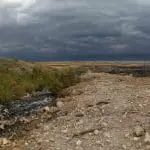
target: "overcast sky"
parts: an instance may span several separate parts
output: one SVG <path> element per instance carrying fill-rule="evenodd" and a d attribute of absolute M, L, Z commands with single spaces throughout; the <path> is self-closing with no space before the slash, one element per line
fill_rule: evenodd
<path fill-rule="evenodd" d="M 14 57 L 22 59 L 43 60 L 74 60 L 88 59 L 90 60 L 95 59 L 104 60 L 108 59 L 112 60 L 119 59 L 150 59 L 150 0 L 0 0 L 0 56 Z"/>

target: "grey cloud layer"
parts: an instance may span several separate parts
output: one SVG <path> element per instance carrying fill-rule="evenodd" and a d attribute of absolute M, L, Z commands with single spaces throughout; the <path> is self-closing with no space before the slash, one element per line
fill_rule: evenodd
<path fill-rule="evenodd" d="M 130 55 L 135 56 L 145 56 L 150 54 L 150 26 L 149 28 L 150 20 L 150 0 L 92 0 L 35 0 L 4 0 L 0 2 L 0 55 L 14 56 L 15 55 L 19 57 L 27 57 L 31 55 L 36 55 L 37 59 L 42 56 L 44 58 L 54 58 L 59 59 L 62 57 L 68 58 L 83 57 L 88 58 L 96 56 L 100 58 L 104 56 L 110 55 L 126 57 Z"/>

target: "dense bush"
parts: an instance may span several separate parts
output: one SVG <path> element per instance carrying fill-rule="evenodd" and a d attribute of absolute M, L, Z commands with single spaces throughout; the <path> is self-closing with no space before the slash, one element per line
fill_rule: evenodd
<path fill-rule="evenodd" d="M 50 89 L 48 90 L 57 95 L 60 90 L 76 83 L 79 81 L 79 74 L 77 74 L 77 70 L 75 69 L 70 68 L 58 70 L 56 69 L 50 69 L 42 68 L 39 66 L 34 66 L 31 72 L 24 71 L 23 73 L 19 73 L 15 71 L 7 70 L 9 69 L 4 70 L 0 70 L 0 102 L 6 101 L 7 100 L 18 99 L 22 97 L 25 93 L 32 93 L 32 92 L 41 90 L 45 88 Z"/>

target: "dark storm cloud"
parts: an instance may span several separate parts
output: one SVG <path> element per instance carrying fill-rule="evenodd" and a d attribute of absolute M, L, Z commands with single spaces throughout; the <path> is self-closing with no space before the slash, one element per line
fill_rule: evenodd
<path fill-rule="evenodd" d="M 107 59 L 126 58 L 130 56 L 130 58 L 139 59 L 147 58 L 150 53 L 150 26 L 149 28 L 150 20 L 150 10 L 149 12 L 150 1 L 146 0 L 105 0 L 64 0 L 4 0 L 0 2 L 0 56 L 11 56 L 19 58 L 40 59 L 87 59 Z"/>

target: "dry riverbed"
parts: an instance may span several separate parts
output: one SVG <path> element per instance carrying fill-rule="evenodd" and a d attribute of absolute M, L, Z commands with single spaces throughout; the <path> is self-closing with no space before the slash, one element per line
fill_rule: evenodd
<path fill-rule="evenodd" d="M 125 76 L 108 74 L 104 73 L 89 73 L 82 77 L 83 81 L 75 86 L 71 87 L 64 91 L 66 96 L 63 98 L 59 98 L 56 106 L 42 108 L 42 119 L 47 116 L 49 116 L 49 121 L 45 122 L 35 122 L 35 128 L 29 132 L 24 136 L 12 141 L 8 139 L 0 139 L 1 149 L 10 150 L 150 150 L 150 77 L 140 78 L 129 76 Z"/>

